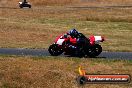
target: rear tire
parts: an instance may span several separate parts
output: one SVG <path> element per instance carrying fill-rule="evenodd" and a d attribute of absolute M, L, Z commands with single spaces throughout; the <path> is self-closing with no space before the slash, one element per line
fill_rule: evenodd
<path fill-rule="evenodd" d="M 91 47 L 88 51 L 88 56 L 91 57 L 95 57 L 99 55 L 102 51 L 102 47 L 100 45 L 96 44 L 95 45 Z"/>
<path fill-rule="evenodd" d="M 63 50 L 59 48 L 57 44 L 54 44 L 50 45 L 48 50 L 51 55 L 53 56 L 57 56 L 63 53 Z"/>

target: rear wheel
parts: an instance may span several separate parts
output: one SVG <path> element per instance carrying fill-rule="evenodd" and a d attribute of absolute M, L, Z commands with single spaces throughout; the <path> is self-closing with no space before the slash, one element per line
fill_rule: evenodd
<path fill-rule="evenodd" d="M 100 45 L 96 44 L 95 45 L 91 47 L 88 51 L 88 56 L 93 57 L 95 57 L 99 55 L 102 51 L 102 47 Z"/>
<path fill-rule="evenodd" d="M 53 56 L 57 56 L 63 53 L 63 50 L 59 48 L 57 44 L 54 44 L 50 45 L 48 50 L 51 55 Z"/>

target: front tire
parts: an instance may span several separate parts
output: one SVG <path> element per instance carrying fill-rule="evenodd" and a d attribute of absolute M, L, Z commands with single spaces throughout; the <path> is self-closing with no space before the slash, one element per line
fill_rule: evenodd
<path fill-rule="evenodd" d="M 63 53 L 63 50 L 59 48 L 57 44 L 54 44 L 50 45 L 48 50 L 51 55 L 53 56 L 57 56 Z"/>

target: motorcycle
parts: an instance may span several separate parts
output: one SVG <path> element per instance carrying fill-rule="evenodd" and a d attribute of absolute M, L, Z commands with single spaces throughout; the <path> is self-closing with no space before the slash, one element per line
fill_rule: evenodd
<path fill-rule="evenodd" d="M 93 35 L 88 38 L 86 37 L 81 33 L 78 35 L 80 35 L 78 39 L 69 37 L 64 37 L 64 35 L 61 35 L 56 38 L 53 44 L 50 45 L 48 49 L 49 53 L 53 56 L 57 56 L 62 54 L 64 51 L 65 56 L 66 55 L 81 57 L 86 57 L 84 56 L 94 57 L 98 56 L 102 51 L 102 46 L 101 48 L 100 42 L 103 42 L 104 41 L 104 37 L 100 36 L 93 36 Z M 75 49 L 73 49 L 70 47 L 71 45 L 75 47 Z M 81 41 L 79 45 L 77 42 L 78 40 Z"/>
<path fill-rule="evenodd" d="M 31 8 L 31 4 L 25 0 L 23 2 L 19 2 L 19 7 L 21 8 L 26 7 Z"/>

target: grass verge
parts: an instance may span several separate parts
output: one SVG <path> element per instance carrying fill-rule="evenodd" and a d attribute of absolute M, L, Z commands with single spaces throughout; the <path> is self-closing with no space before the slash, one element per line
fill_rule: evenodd
<path fill-rule="evenodd" d="M 132 61 L 130 60 L 114 60 L 99 58 L 83 58 L 55 57 L 26 57 L 8 56 L 0 56 L 0 87 L 12 88 L 17 87 L 17 88 L 20 87 L 30 87 L 37 88 L 35 87 L 46 88 L 52 88 L 50 87 L 59 88 L 77 88 L 80 86 L 76 84 L 76 77 L 79 75 L 78 70 L 79 65 L 82 65 L 89 75 L 90 74 L 128 74 L 132 75 L 132 68 L 131 70 L 132 65 Z M 132 87 L 132 84 L 131 83 L 127 84 L 89 84 L 82 87 L 96 88 L 94 87 L 103 88 L 112 88 L 110 87 L 117 88 L 127 88 Z"/>

